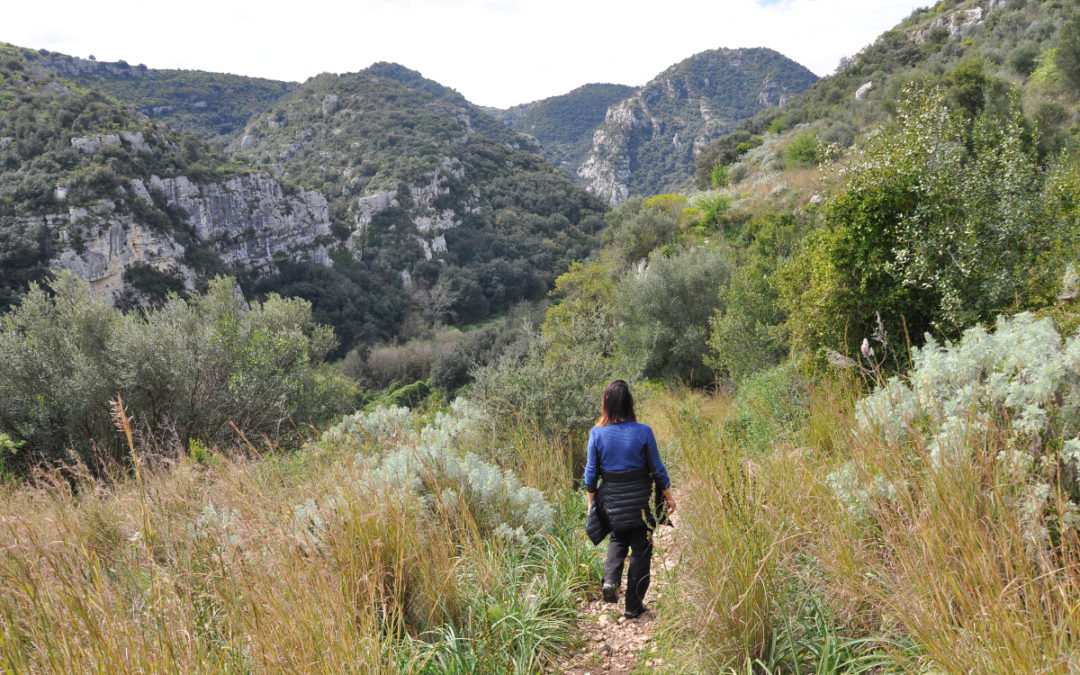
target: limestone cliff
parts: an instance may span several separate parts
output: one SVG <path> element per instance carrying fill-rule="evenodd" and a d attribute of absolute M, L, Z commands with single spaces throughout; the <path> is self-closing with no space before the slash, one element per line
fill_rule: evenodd
<path fill-rule="evenodd" d="M 193 290 L 201 272 L 190 262 L 189 247 L 211 251 L 224 266 L 264 275 L 276 272 L 277 261 L 306 259 L 322 265 L 332 265 L 326 250 L 331 232 L 326 200 L 317 192 L 300 190 L 297 195 L 285 195 L 279 182 L 267 176 L 256 174 L 236 177 L 221 183 L 196 183 L 184 176 L 161 178 L 153 174 L 148 181 L 133 177 L 129 183 L 126 197 L 153 204 L 152 190 L 164 196 L 168 207 L 180 214 L 192 237 L 186 246 L 178 241 L 175 233 L 151 226 L 113 200 L 102 200 L 89 207 L 72 207 L 67 212 L 38 217 L 59 233 L 60 249 L 50 265 L 55 269 L 68 269 L 88 282 L 95 293 L 113 302 L 140 298 L 140 289 L 132 285 L 128 272 L 138 264 L 174 278 L 185 290 Z"/>
<path fill-rule="evenodd" d="M 694 157 L 701 147 L 733 129 L 738 122 L 769 106 L 782 105 L 788 97 L 809 87 L 817 79 L 810 71 L 773 50 L 758 48 L 733 50 L 722 49 L 700 53 L 666 70 L 633 95 L 609 108 L 603 123 L 594 131 L 592 149 L 577 173 L 591 191 L 614 205 L 632 195 L 645 195 L 677 190 L 690 181 L 694 171 Z"/>

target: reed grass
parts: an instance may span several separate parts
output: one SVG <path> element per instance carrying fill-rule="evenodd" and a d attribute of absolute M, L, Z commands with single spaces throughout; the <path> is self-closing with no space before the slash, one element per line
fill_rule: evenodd
<path fill-rule="evenodd" d="M 575 642 L 576 599 L 599 583 L 598 553 L 584 538 L 580 503 L 563 497 L 552 530 L 523 541 L 495 538 L 470 521 L 465 497 L 444 487 L 437 475 L 423 477 L 438 498 L 424 505 L 400 486 L 372 484 L 352 448 L 312 444 L 304 452 L 256 459 L 211 454 L 210 461 L 184 460 L 169 468 L 139 464 L 135 475 L 101 479 L 85 473 L 42 473 L 34 483 L 3 487 L 0 493 L 0 664 L 7 672 L 267 672 L 314 673 L 447 672 L 535 672 L 543 669 Z M 522 466 L 537 484 L 552 465 L 563 471 L 562 446 L 555 444 L 550 454 L 536 454 L 537 467 Z"/>
<path fill-rule="evenodd" d="M 746 424 L 734 428 L 728 420 L 745 412 L 732 397 L 674 390 L 649 398 L 647 415 L 654 419 L 662 447 L 669 448 L 683 513 L 677 535 L 681 557 L 675 572 L 676 600 L 664 605 L 659 649 L 684 655 L 684 672 L 820 673 L 835 672 L 1066 673 L 1080 668 L 1077 640 L 1080 635 L 1080 550 L 1067 493 L 1052 485 L 1046 511 L 1034 515 L 1025 505 L 1035 481 L 1003 459 L 1032 448 L 1018 447 L 1005 419 L 970 425 L 961 461 L 936 466 L 928 449 L 917 440 L 901 443 L 858 431 L 853 406 L 863 389 L 856 382 L 825 381 L 809 386 L 797 429 L 783 428 L 762 453 L 760 438 L 745 440 Z M 851 508 L 829 477 L 846 471 L 864 485 L 879 486 L 861 495 L 865 509 Z M 1031 538 L 1032 528 L 1050 528 L 1052 547 Z M 770 434 L 770 419 L 757 419 L 751 427 Z"/>

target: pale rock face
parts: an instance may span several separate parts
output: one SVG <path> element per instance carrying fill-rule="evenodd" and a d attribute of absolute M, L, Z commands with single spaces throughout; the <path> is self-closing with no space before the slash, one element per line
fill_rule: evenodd
<path fill-rule="evenodd" d="M 240 150 L 244 151 L 250 148 L 254 141 L 254 137 L 251 135 L 246 135 L 241 139 Z"/>
<path fill-rule="evenodd" d="M 640 119 L 637 114 L 641 105 L 640 96 L 636 95 L 609 108 L 605 116 L 605 125 L 594 132 L 593 148 L 586 160 L 578 171 L 578 176 L 586 181 L 587 189 L 614 205 L 626 200 L 629 196 L 629 188 L 626 181 L 630 176 L 630 165 L 627 151 L 629 132 L 637 127 L 649 124 L 648 118 Z M 617 129 L 618 133 L 606 133 L 604 127 Z"/>
<path fill-rule="evenodd" d="M 78 137 L 72 138 L 70 142 L 74 148 L 88 155 L 93 155 L 103 146 L 123 147 L 119 135 L 100 135 L 92 137 Z"/>
<path fill-rule="evenodd" d="M 412 236 L 421 244 L 425 260 L 431 260 L 439 253 L 445 253 L 447 249 L 445 237 L 441 233 L 462 224 L 453 209 L 436 210 L 435 204 L 439 197 L 450 192 L 448 183 L 451 178 L 464 179 L 464 169 L 456 159 L 445 157 L 430 175 L 430 181 L 420 185 L 408 186 L 409 196 L 415 204 L 412 223 L 419 233 Z M 366 231 L 376 214 L 399 205 L 397 192 L 383 191 L 357 199 L 353 209 L 355 228 L 348 244 L 355 255 L 362 255 Z M 411 281 L 405 281 L 403 276 L 403 284 L 408 285 Z"/>
<path fill-rule="evenodd" d="M 150 152 L 151 148 L 145 141 L 141 132 L 125 132 L 120 133 L 121 138 L 128 143 L 128 144 L 134 152 Z"/>
<path fill-rule="evenodd" d="M 209 242 L 225 264 L 236 264 L 264 272 L 275 272 L 274 256 L 281 253 L 294 260 L 307 253 L 313 261 L 326 266 L 332 265 L 325 245 L 316 243 L 316 239 L 332 234 L 327 202 L 319 192 L 303 190 L 296 196 L 284 195 L 279 182 L 265 175 L 256 174 L 237 177 L 221 184 L 198 185 L 183 176 L 163 179 L 151 177 L 151 186 L 163 191 L 169 202 L 185 210 L 200 239 Z"/>
<path fill-rule="evenodd" d="M 52 268 L 70 270 L 88 283 L 95 294 L 115 303 L 127 288 L 124 278 L 125 271 L 136 263 L 146 264 L 160 271 L 175 274 L 182 279 L 187 290 L 194 290 L 196 273 L 183 263 L 184 247 L 167 235 L 155 232 L 136 223 L 130 215 L 115 214 L 108 206 L 102 206 L 103 211 L 92 215 L 84 209 L 72 209 L 68 215 L 70 223 L 86 222 L 94 215 L 102 217 L 91 225 L 76 228 L 83 243 L 79 252 L 67 247 L 51 264 Z M 67 244 L 74 228 L 61 229 L 61 242 Z"/>
<path fill-rule="evenodd" d="M 147 186 L 140 178 L 129 181 L 127 189 L 133 197 L 152 203 L 151 190 L 161 190 L 169 204 L 185 211 L 197 237 L 208 245 L 226 264 L 247 268 L 259 274 L 275 273 L 278 255 L 294 260 L 307 259 L 329 267 L 332 263 L 322 239 L 329 239 L 331 228 L 327 204 L 319 192 L 301 191 L 296 195 L 284 195 L 277 180 L 258 174 L 237 177 L 223 183 L 197 184 L 182 176 L 163 178 L 152 176 Z M 137 262 L 179 276 L 188 290 L 194 289 L 197 273 L 183 262 L 185 249 L 167 233 L 158 232 L 137 222 L 131 214 L 118 212 L 112 202 L 103 200 L 91 208 L 73 208 L 66 213 L 45 217 L 50 228 L 60 232 L 64 248 L 51 265 L 56 269 L 68 269 L 89 283 L 95 293 L 114 303 L 128 290 L 123 273 Z"/>
<path fill-rule="evenodd" d="M 125 141 L 132 152 L 150 152 L 151 148 L 146 142 L 141 132 L 130 132 L 126 131 L 119 134 L 111 134 L 83 137 L 74 137 L 70 139 L 71 145 L 76 149 L 88 155 L 94 155 L 101 147 L 108 146 L 123 148 Z"/>
<path fill-rule="evenodd" d="M 916 44 L 923 44 L 930 32 L 936 28 L 944 26 L 947 30 L 951 39 L 963 39 L 971 35 L 976 27 L 984 21 L 984 11 L 981 6 L 968 9 L 959 9 L 937 18 L 914 36 Z M 993 11 L 999 6 L 992 0 L 989 11 Z"/>
<path fill-rule="evenodd" d="M 865 95 L 868 92 L 873 88 L 873 84 L 871 80 L 862 85 L 856 90 L 855 95 L 855 100 L 861 100 Z"/>

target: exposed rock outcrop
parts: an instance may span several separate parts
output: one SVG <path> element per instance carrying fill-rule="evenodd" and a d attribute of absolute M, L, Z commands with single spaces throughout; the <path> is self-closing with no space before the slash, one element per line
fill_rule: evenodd
<path fill-rule="evenodd" d="M 152 176 L 148 183 L 138 178 L 130 180 L 128 198 L 153 203 L 151 191 L 161 191 L 170 206 L 182 210 L 195 237 L 225 264 L 263 274 L 276 272 L 278 259 L 307 259 L 326 266 L 332 265 L 326 246 L 332 232 L 326 200 L 318 192 L 301 190 L 295 195 L 284 194 L 280 182 L 265 175 L 256 174 L 237 177 L 221 183 L 198 184 L 183 176 L 163 178 Z M 185 247 L 177 241 L 173 233 L 141 223 L 129 209 L 121 209 L 113 200 L 102 200 L 89 208 L 72 208 L 66 213 L 43 217 L 52 230 L 59 231 L 62 249 L 51 265 L 56 269 L 68 269 L 89 283 L 95 293 L 113 302 L 133 292 L 124 275 L 133 265 L 142 264 L 180 280 L 186 289 L 193 290 L 199 273 L 187 259 Z"/>
<path fill-rule="evenodd" d="M 700 148 L 733 129 L 738 122 L 764 108 L 785 103 L 790 95 L 803 91 L 817 79 L 813 73 L 775 51 L 760 48 L 736 50 L 723 49 L 700 53 L 668 69 L 636 93 L 609 108 L 602 125 L 594 132 L 592 149 L 577 172 L 590 191 L 614 205 L 635 194 L 651 194 L 677 190 L 693 176 L 695 154 Z"/>

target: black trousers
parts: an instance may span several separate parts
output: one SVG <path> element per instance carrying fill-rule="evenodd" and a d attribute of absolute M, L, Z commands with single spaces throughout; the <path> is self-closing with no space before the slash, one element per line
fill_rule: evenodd
<path fill-rule="evenodd" d="M 633 530 L 611 533 L 603 577 L 604 583 L 609 583 L 618 588 L 621 582 L 625 560 L 629 548 L 630 559 L 625 596 L 625 607 L 627 612 L 636 612 L 643 607 L 643 599 L 650 584 L 651 557 L 653 548 L 649 530 L 644 526 Z"/>

